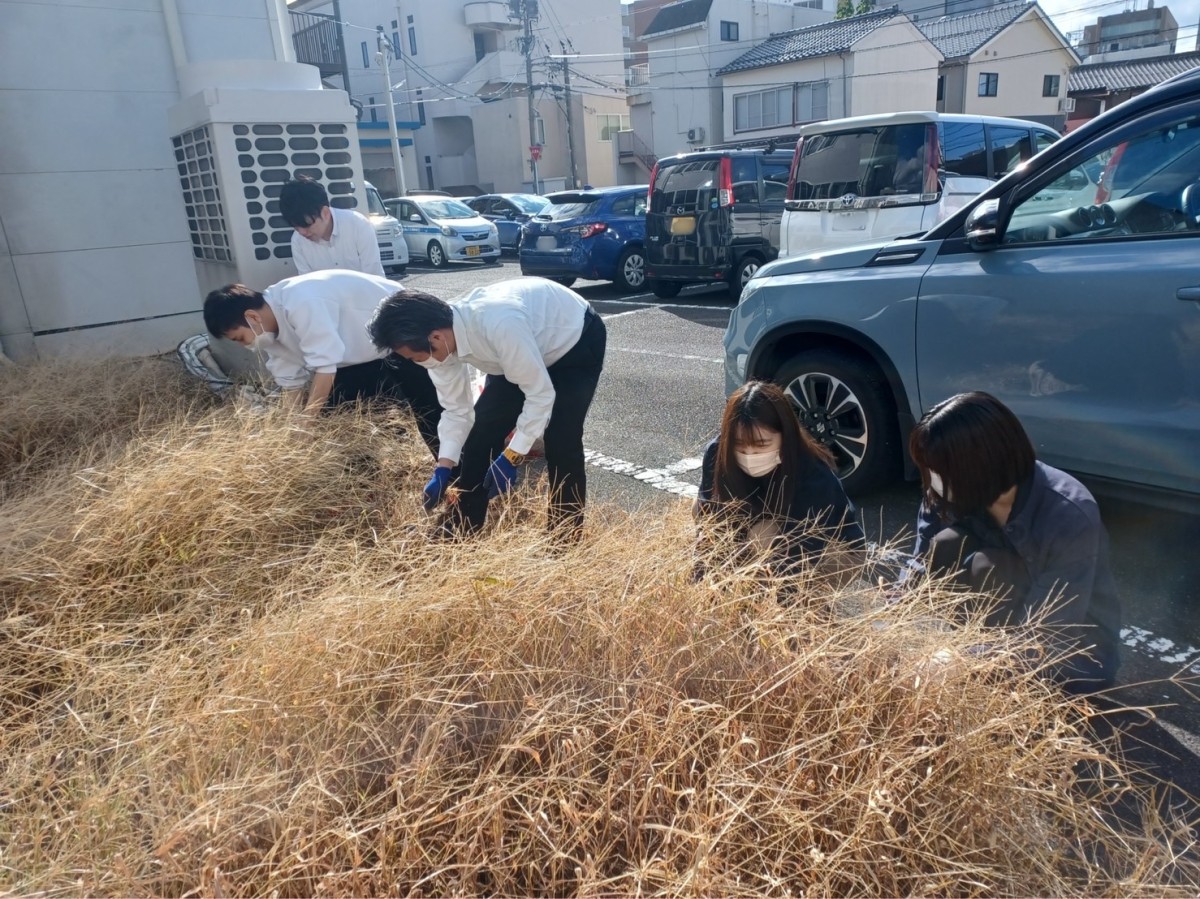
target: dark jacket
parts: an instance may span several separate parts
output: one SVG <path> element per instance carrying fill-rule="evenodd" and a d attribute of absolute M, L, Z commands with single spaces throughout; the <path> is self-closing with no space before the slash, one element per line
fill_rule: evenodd
<path fill-rule="evenodd" d="M 1093 496 L 1079 481 L 1064 472 L 1037 461 L 1033 475 L 1019 486 L 1007 524 L 1001 529 L 986 512 L 956 522 L 946 521 L 923 503 L 918 518 L 915 554 L 923 559 L 934 536 L 949 525 L 963 524 L 986 545 L 1014 551 L 1026 565 L 1031 586 L 1023 597 L 1014 597 L 1013 623 L 1020 625 L 1040 614 L 1049 602 L 1051 606 L 1043 621 L 1054 628 L 1055 635 L 1080 647 L 1095 646 L 1094 652 L 1107 674 L 1114 675 L 1119 659 L 1120 603 L 1110 563 L 1108 537 Z"/>
<path fill-rule="evenodd" d="M 847 497 L 838 476 L 822 461 L 805 455 L 800 462 L 797 479 L 792 488 L 786 518 L 779 523 L 784 535 L 795 535 L 795 540 L 788 540 L 788 553 L 796 562 L 809 554 L 819 554 L 831 540 L 862 544 L 866 538 L 857 520 L 856 509 Z M 705 447 L 698 498 L 699 512 L 718 513 L 722 504 L 714 499 L 714 481 L 719 435 Z M 754 479 L 755 490 L 750 498 L 752 507 L 755 501 L 764 499 L 773 475 Z M 753 514 L 747 517 L 747 524 L 766 516 Z"/>

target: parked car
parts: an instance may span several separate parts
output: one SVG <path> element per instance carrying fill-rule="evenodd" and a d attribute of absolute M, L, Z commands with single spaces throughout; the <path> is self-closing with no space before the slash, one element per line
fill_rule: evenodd
<path fill-rule="evenodd" d="M 366 214 L 375 230 L 382 264 L 386 273 L 403 274 L 410 259 L 400 223 L 388 211 L 377 189 L 369 182 L 363 182 L 367 197 L 367 207 Z"/>
<path fill-rule="evenodd" d="M 652 171 L 646 225 L 647 242 L 646 275 L 654 294 L 662 299 L 676 296 L 686 283 L 726 282 L 734 300 L 758 267 L 778 257 L 782 213 L 793 148 L 782 149 L 710 150 L 676 155 L 659 160 Z"/>
<path fill-rule="evenodd" d="M 543 196 L 531 194 L 510 193 L 483 195 L 464 201 L 484 218 L 494 223 L 499 231 L 501 249 L 519 252 L 521 229 L 536 213 L 543 211 L 550 205 L 550 200 Z"/>
<path fill-rule="evenodd" d="M 410 256 L 427 260 L 434 268 L 441 268 L 456 260 L 479 260 L 486 264 L 498 264 L 501 255 L 498 231 L 494 224 L 483 219 L 471 208 L 452 198 L 433 195 L 414 195 L 385 201 L 401 225 Z"/>
<path fill-rule="evenodd" d="M 947 396 L 973 389 L 989 391 L 1017 412 L 1044 461 L 1092 478 L 1196 505 L 1200 497 L 1200 140 L 1200 72 L 1198 67 L 1110 110 L 1058 141 L 923 236 L 776 261 L 760 270 L 744 290 L 724 337 L 726 387 L 731 390 L 749 378 L 769 378 L 784 386 L 808 429 L 833 451 L 848 490 L 860 492 L 912 467 L 903 449 L 914 420 Z M 1081 202 L 1079 192 L 1100 173 L 1091 202 Z"/>
<path fill-rule="evenodd" d="M 926 232 L 1010 172 L 1061 137 L 1046 125 L 1017 119 L 931 112 L 902 112 L 826 121 L 803 126 L 793 155 L 781 228 L 780 258 Z"/>
<path fill-rule="evenodd" d="M 634 293 L 645 285 L 645 266 L 644 247 L 647 186 L 641 185 L 555 192 L 546 196 L 551 205 L 533 217 L 523 228 L 519 253 L 522 274 L 547 277 L 569 286 L 578 278 L 613 281 L 621 290 Z"/>

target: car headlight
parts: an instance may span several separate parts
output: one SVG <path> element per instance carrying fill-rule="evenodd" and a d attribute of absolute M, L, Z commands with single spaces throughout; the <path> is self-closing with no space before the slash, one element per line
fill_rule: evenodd
<path fill-rule="evenodd" d="M 393 237 L 399 237 L 403 233 L 400 224 L 395 224 L 390 227 L 390 235 Z"/>
<path fill-rule="evenodd" d="M 449 226 L 442 226 L 440 230 L 443 235 L 449 237 L 453 237 L 458 235 L 458 231 L 454 228 Z"/>

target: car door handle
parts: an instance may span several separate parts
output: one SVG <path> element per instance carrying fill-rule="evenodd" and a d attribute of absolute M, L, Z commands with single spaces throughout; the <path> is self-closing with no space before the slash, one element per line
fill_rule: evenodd
<path fill-rule="evenodd" d="M 1177 299 L 1184 301 L 1200 301 L 1200 287 L 1186 287 L 1178 289 L 1176 293 Z"/>

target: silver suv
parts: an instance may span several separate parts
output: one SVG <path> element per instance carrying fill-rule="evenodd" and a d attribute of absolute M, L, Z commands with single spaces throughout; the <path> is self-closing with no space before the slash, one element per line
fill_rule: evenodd
<path fill-rule="evenodd" d="M 903 448 L 915 419 L 942 398 L 971 388 L 990 391 L 1017 412 L 1045 462 L 1098 479 L 1144 487 L 1200 502 L 1200 67 L 1118 106 L 1043 151 L 924 236 L 781 260 L 763 267 L 747 285 L 724 336 L 727 389 L 751 378 L 769 378 L 785 386 L 808 429 L 833 450 L 848 491 L 860 492 L 912 469 Z"/>

